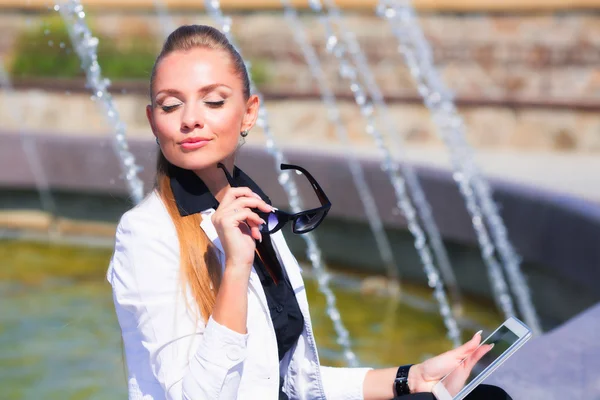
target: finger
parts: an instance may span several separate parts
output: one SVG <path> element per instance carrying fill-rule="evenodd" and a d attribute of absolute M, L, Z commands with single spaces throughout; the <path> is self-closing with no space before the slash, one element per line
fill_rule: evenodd
<path fill-rule="evenodd" d="M 494 346 L 494 344 L 487 344 L 481 346 L 474 351 L 468 358 L 465 362 L 465 366 L 469 371 L 474 367 L 476 363 L 480 361 L 482 357 L 490 351 Z"/>
<path fill-rule="evenodd" d="M 241 222 L 246 223 L 249 228 L 256 227 L 266 222 L 257 214 L 247 208 L 240 209 L 232 210 L 228 215 L 223 218 L 224 225 L 234 227 L 238 227 Z"/>
<path fill-rule="evenodd" d="M 481 335 L 482 331 L 479 331 L 467 342 L 457 348 L 450 351 L 457 359 L 462 359 L 466 357 L 470 354 L 478 347 L 482 340 Z"/>
<path fill-rule="evenodd" d="M 459 363 L 475 350 L 481 341 L 481 335 L 479 331 L 472 339 L 459 347 L 441 354 L 433 359 L 436 361 L 432 366 L 431 370 L 428 371 L 431 378 L 439 378 L 454 368 L 459 365 Z M 432 368 L 434 364 L 436 368 Z"/>
<path fill-rule="evenodd" d="M 262 241 L 262 235 L 260 230 L 261 228 L 265 223 L 265 221 L 259 216 L 258 220 L 253 218 L 254 219 L 248 219 L 244 221 L 248 227 L 249 227 L 251 236 L 252 236 L 255 240 Z M 253 214 L 256 215 L 256 213 Z"/>
<path fill-rule="evenodd" d="M 228 205 L 236 199 L 241 197 L 245 197 L 261 199 L 259 195 L 253 192 L 250 188 L 246 187 L 229 187 L 225 193 L 220 203 L 222 205 Z"/>
<path fill-rule="evenodd" d="M 252 226 L 251 229 L 251 235 L 254 239 L 260 241 L 258 242 L 262 242 L 262 234 L 261 234 L 259 226 Z"/>
<path fill-rule="evenodd" d="M 260 198 L 246 197 L 238 197 L 228 205 L 224 207 L 226 209 L 231 208 L 235 209 L 248 208 L 254 208 L 269 214 L 274 209 Z"/>

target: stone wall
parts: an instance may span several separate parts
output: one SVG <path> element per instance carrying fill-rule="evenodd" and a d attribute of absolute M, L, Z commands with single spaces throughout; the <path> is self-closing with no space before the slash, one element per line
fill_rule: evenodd
<path fill-rule="evenodd" d="M 562 152 L 568 154 L 600 154 L 600 114 L 595 112 L 571 110 L 553 110 L 534 108 L 513 109 L 509 107 L 491 106 L 463 107 L 459 110 L 466 121 L 469 142 L 476 148 L 481 150 Z M 0 108 L 0 118 L 3 130 L 15 131 L 20 129 L 30 132 L 50 132 L 71 135 L 105 135 L 111 130 L 105 118 L 87 92 L 68 93 L 32 89 L 7 92 L 0 90 L 0 104 L 10 105 Z M 334 128 L 328 121 L 327 115 L 322 103 L 317 100 L 267 99 L 266 103 L 274 133 L 279 141 L 288 145 L 306 146 L 317 140 L 323 144 L 334 147 L 340 145 Z M 408 146 L 443 147 L 427 110 L 424 106 L 415 104 L 391 103 L 390 109 L 396 131 Z M 114 99 L 121 117 L 128 127 L 128 134 L 133 137 L 151 138 L 145 114 L 145 107 L 148 102 L 147 96 L 140 94 L 114 94 Z M 343 101 L 338 104 L 352 142 L 365 152 L 375 148 L 372 140 L 365 132 L 365 123 L 354 103 Z M 250 140 L 260 144 L 261 135 L 252 135 Z"/>
<path fill-rule="evenodd" d="M 571 12 L 559 14 L 470 14 L 422 13 L 421 21 L 434 50 L 434 56 L 447 84 L 455 91 L 468 128 L 468 140 L 474 145 L 485 172 L 499 178 L 560 189 L 596 201 L 600 198 L 600 168 L 598 155 L 600 143 L 600 14 Z M 291 147 L 311 147 L 316 143 L 332 151 L 346 151 L 339 144 L 306 66 L 287 25 L 279 12 L 234 13 L 233 28 L 243 53 L 249 60 L 261 62 L 268 72 L 268 80 L 260 89 L 265 93 L 273 130 L 280 145 Z M 408 158 L 423 164 L 447 167 L 447 153 L 436 134 L 428 112 L 419 102 L 410 77 L 396 49 L 396 43 L 385 23 L 373 16 L 351 12 L 346 20 L 362 43 L 378 81 L 388 97 L 397 132 L 405 139 Z M 107 135 L 111 131 L 80 81 L 58 90 L 55 81 L 37 88 L 30 81 L 27 90 L 17 81 L 17 92 L 0 91 L 0 130 L 51 133 L 66 135 Z M 342 100 L 339 105 L 351 139 L 360 153 L 375 153 L 375 147 L 364 131 L 364 122 L 348 95 L 346 84 L 337 77 L 336 63 L 324 50 L 324 33 L 315 17 L 306 12 L 301 15 L 311 40 L 321 55 L 329 80 Z M 95 31 L 116 40 L 122 35 L 144 36 L 158 41 L 160 27 L 157 17 L 151 13 L 96 12 L 91 18 Z M 145 119 L 146 81 L 126 87 L 115 81 L 113 91 L 120 115 L 128 127 L 128 136 L 152 139 Z M 40 23 L 41 14 L 22 14 L 14 12 L 0 15 L 0 55 L 9 62 L 13 44 L 19 31 Z M 205 14 L 173 14 L 177 23 L 211 23 Z M 253 133 L 249 140 L 255 144 L 263 144 L 263 135 Z"/>
<path fill-rule="evenodd" d="M 600 104 L 600 13 L 572 12 L 568 13 L 514 14 L 472 14 L 424 13 L 419 17 L 424 30 L 433 47 L 435 61 L 441 70 L 446 83 L 459 97 L 478 98 L 522 98 L 534 101 L 589 102 Z M 261 61 L 266 67 L 270 77 L 268 84 L 300 91 L 314 90 L 312 80 L 286 21 L 277 11 L 233 14 L 233 31 L 245 56 L 250 59 Z M 364 12 L 348 12 L 347 23 L 356 34 L 366 52 L 379 82 L 388 95 L 415 94 L 412 80 L 396 50 L 397 43 L 385 21 Z M 96 31 L 117 39 L 119 35 L 135 35 L 158 39 L 161 35 L 158 17 L 150 13 L 96 12 L 90 19 Z M 25 14 L 7 12 L 0 16 L 0 54 L 8 60 L 17 34 L 27 27 L 39 24 L 44 14 Z M 345 84 L 338 78 L 336 63 L 324 50 L 325 34 L 319 22 L 312 13 L 306 12 L 302 14 L 311 41 L 317 48 L 322 58 L 330 80 L 338 90 L 346 90 Z M 191 23 L 212 23 L 204 14 L 188 12 L 184 15 L 174 14 L 176 24 Z"/>

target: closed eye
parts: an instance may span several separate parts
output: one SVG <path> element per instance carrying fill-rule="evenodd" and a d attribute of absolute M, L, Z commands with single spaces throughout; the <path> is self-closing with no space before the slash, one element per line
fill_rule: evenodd
<path fill-rule="evenodd" d="M 225 102 L 225 100 L 220 100 L 222 101 L 210 102 L 205 102 L 205 104 L 212 108 L 219 108 L 223 106 Z"/>
<path fill-rule="evenodd" d="M 182 104 L 175 104 L 177 105 L 164 106 L 166 105 L 161 106 L 161 108 L 164 112 L 168 113 L 174 110 L 180 106 Z"/>

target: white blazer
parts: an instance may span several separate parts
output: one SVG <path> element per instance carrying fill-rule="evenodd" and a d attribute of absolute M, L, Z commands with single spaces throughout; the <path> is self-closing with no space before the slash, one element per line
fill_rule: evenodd
<path fill-rule="evenodd" d="M 143 202 L 123 215 L 117 228 L 115 250 L 106 276 L 112 286 L 115 307 L 122 333 L 128 370 L 129 399 L 159 399 L 182 400 L 220 399 L 277 400 L 280 374 L 284 377 L 284 390 L 292 400 L 363 400 L 363 381 L 369 368 L 336 368 L 320 366 L 312 328 L 305 288 L 299 265 L 289 249 L 281 232 L 272 235 L 273 245 L 289 277 L 305 321 L 304 329 L 296 344 L 280 363 L 275 334 L 262 285 L 254 269 L 251 273 L 248 291 L 247 334 L 240 334 L 219 324 L 210 317 L 207 322 L 200 317 L 188 289 L 187 303 L 181 289 L 178 237 L 172 221 L 158 194 L 153 191 Z M 209 209 L 202 213 L 201 227 L 219 251 L 219 257 L 224 268 L 225 259 L 222 247 L 211 219 L 214 209 Z"/>

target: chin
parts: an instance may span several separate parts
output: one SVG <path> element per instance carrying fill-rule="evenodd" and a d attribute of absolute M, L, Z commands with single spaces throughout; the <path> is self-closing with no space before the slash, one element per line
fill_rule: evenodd
<path fill-rule="evenodd" d="M 184 154 L 177 154 L 177 156 L 172 158 L 167 158 L 171 163 L 176 166 L 183 169 L 195 171 L 202 170 L 211 167 L 216 167 L 217 163 L 222 161 L 226 156 L 221 157 L 213 152 L 208 153 L 200 151 L 195 151 Z"/>

